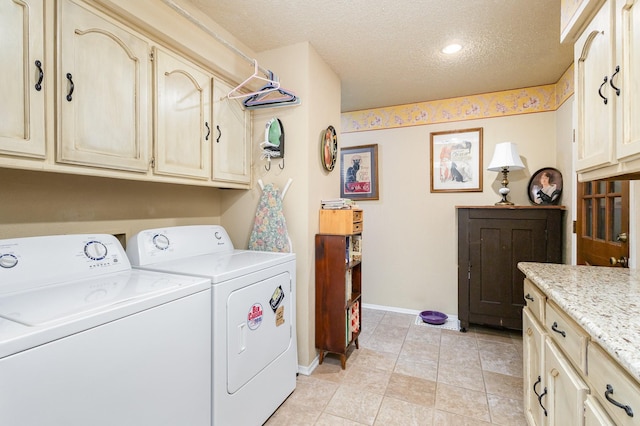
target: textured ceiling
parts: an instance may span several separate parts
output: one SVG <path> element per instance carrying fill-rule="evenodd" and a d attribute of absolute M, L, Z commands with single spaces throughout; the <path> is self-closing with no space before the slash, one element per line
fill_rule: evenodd
<path fill-rule="evenodd" d="M 187 0 L 256 52 L 308 41 L 340 78 L 342 85 L 342 112 L 410 103 L 555 83 L 573 62 L 572 45 L 560 45 L 560 0 L 241 0 Z M 443 55 L 439 49 L 452 42 L 463 44 L 463 50 L 452 56 Z"/>

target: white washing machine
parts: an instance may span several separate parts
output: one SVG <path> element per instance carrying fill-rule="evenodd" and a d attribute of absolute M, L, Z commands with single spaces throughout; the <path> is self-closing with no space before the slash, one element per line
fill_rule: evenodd
<path fill-rule="evenodd" d="M 236 250 L 227 233 L 222 226 L 206 225 L 202 226 L 185 226 L 146 230 L 132 237 L 128 242 L 127 253 L 133 266 L 158 271 L 192 275 L 210 278 L 212 282 L 213 366 L 213 426 L 254 426 L 262 424 L 295 389 L 297 368 L 296 325 L 296 295 L 295 254 Z"/>
<path fill-rule="evenodd" d="M 211 324 L 211 285 L 208 279 L 132 269 L 122 245 L 111 235 L 64 235 L 0 240 L 0 424 L 8 426 L 142 426 L 211 425 Z"/>

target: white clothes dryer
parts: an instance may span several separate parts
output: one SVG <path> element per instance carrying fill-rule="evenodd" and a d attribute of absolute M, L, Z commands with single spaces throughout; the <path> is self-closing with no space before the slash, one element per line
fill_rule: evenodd
<path fill-rule="evenodd" d="M 216 225 L 184 226 L 145 230 L 132 237 L 128 242 L 127 253 L 133 266 L 144 269 L 205 277 L 212 280 L 212 344 L 213 426 L 255 426 L 264 423 L 295 389 L 297 372 L 296 317 L 296 277 L 295 254 L 236 250 L 224 228 Z"/>
<path fill-rule="evenodd" d="M 0 241 L 0 424 L 15 426 L 87 426 L 194 425 L 209 426 L 211 421 L 211 324 L 211 285 L 208 279 L 132 269 L 122 245 L 111 235 L 90 235 L 84 234 L 8 239 Z"/>

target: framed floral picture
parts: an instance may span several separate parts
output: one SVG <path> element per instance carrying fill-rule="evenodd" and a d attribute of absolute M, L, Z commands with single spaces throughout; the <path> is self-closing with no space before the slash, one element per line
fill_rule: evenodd
<path fill-rule="evenodd" d="M 340 152 L 341 166 L 341 197 L 356 200 L 379 200 L 378 179 L 378 157 L 377 144 L 367 145 L 341 148 Z"/>
<path fill-rule="evenodd" d="M 482 153 L 483 133 L 483 128 L 473 128 L 461 130 L 434 132 L 430 133 L 431 177 L 431 192 L 481 192 L 483 188 L 483 171 L 482 167 L 483 161 Z"/>

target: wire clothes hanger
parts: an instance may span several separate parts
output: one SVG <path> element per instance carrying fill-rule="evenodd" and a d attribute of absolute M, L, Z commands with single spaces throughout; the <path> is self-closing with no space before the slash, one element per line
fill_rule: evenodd
<path fill-rule="evenodd" d="M 299 105 L 301 102 L 299 98 L 292 92 L 279 87 L 279 82 L 277 76 L 274 75 L 272 71 L 268 70 L 268 76 L 271 81 L 278 82 L 277 87 L 271 83 L 267 83 L 260 91 L 250 95 L 243 103 L 246 109 L 271 108 L 281 106 Z"/>
<path fill-rule="evenodd" d="M 280 89 L 280 84 L 278 80 L 274 79 L 274 74 L 269 70 L 267 70 L 268 74 L 268 78 L 262 77 L 259 75 L 260 71 L 257 60 L 254 59 L 254 73 L 233 89 L 225 96 L 221 99 L 236 99 L 262 95 L 266 93 Z M 249 93 L 238 93 L 238 91 L 249 83 L 252 79 L 259 79 L 267 82 L 267 84 L 260 90 Z"/>

